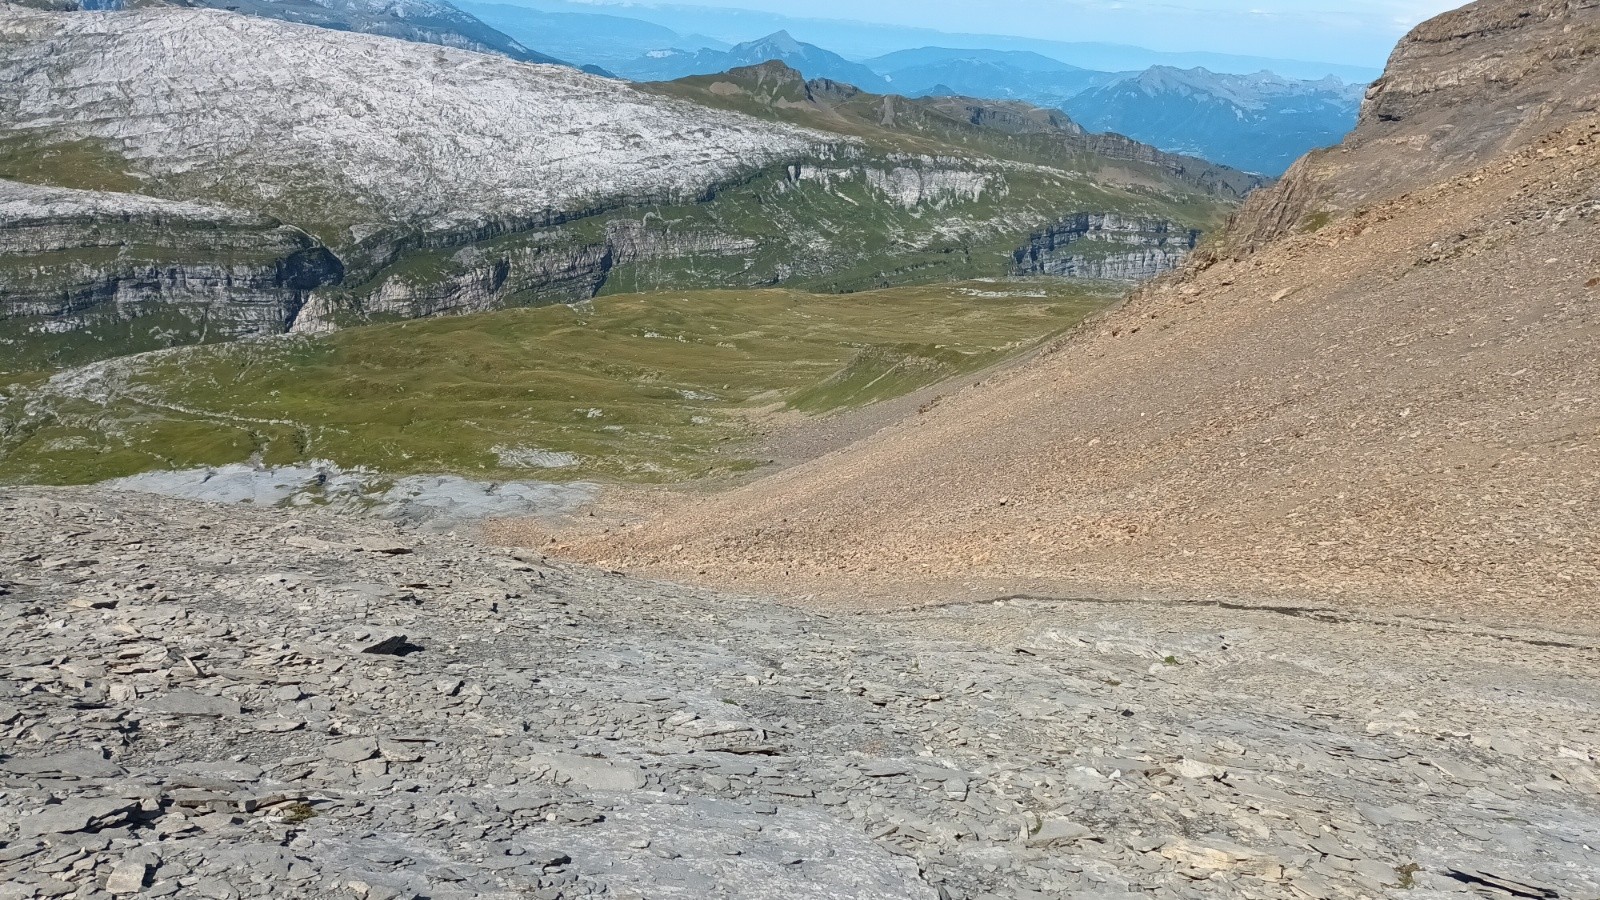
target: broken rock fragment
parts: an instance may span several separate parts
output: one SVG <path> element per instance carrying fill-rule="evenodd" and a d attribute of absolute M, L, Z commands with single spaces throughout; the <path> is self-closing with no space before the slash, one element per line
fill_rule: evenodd
<path fill-rule="evenodd" d="M 92 831 L 120 824 L 139 808 L 137 802 L 120 799 L 75 799 L 45 807 L 34 815 L 20 818 L 19 829 L 23 837 L 41 837 L 50 835 Z"/>

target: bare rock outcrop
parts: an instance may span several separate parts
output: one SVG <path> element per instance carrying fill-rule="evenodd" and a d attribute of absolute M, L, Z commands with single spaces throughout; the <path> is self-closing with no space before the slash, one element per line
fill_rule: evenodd
<path fill-rule="evenodd" d="M 160 200 L 133 194 L 66 190 L 0 180 L 0 305 L 0 341 L 38 343 L 56 340 L 39 336 L 126 330 L 130 350 L 286 330 L 315 288 L 339 280 L 343 266 L 322 244 L 301 230 L 261 215 L 213 205 Z M 65 344 L 59 350 L 61 362 L 74 362 L 74 350 Z M 160 323 L 159 329 L 129 327 L 139 318 Z"/>
<path fill-rule="evenodd" d="M 1199 243 L 1201 233 L 1166 220 L 1103 214 L 1078 214 L 1034 234 L 1027 245 L 1015 254 L 1017 273 L 1028 275 L 1045 275 L 1131 282 L 1139 282 L 1176 270 Z"/>
<path fill-rule="evenodd" d="M 1241 900 L 1264 897 L 1371 898 L 1596 897 L 1600 884 L 1591 835 L 1600 824 L 1600 750 L 1592 726 L 1600 695 L 1600 650 L 1592 636 L 1315 610 L 1229 609 L 1155 602 L 987 601 L 903 614 L 840 616 L 634 579 L 317 509 L 227 508 L 103 490 L 0 489 L 0 636 L 8 650 L 0 677 L 0 894 L 9 898 L 87 897 L 652 900 L 968 900 L 1051 897 Z"/>
<path fill-rule="evenodd" d="M 1312 153 L 1294 165 L 1277 186 L 1250 197 L 1231 230 L 1229 247 L 1251 250 L 1296 228 L 1315 228 L 1333 216 L 1434 183 L 1526 147 L 1545 135 L 1600 112 L 1600 0 L 1481 0 L 1422 24 L 1399 43 L 1382 78 L 1370 88 L 1357 129 L 1340 147 Z"/>

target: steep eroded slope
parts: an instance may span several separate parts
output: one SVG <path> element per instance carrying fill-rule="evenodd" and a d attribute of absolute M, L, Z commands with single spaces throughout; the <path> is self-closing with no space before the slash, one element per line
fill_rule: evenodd
<path fill-rule="evenodd" d="M 1292 215 L 1252 239 L 1259 251 L 1195 264 L 1183 277 L 1152 288 L 1037 363 L 992 380 L 866 442 L 652 525 L 582 542 L 578 552 L 613 564 L 796 592 L 865 593 L 889 602 L 921 602 L 938 596 L 1075 590 L 1253 594 L 1516 610 L 1577 623 L 1600 602 L 1600 196 L 1600 119 L 1582 113 L 1594 103 L 1592 72 L 1600 5 L 1540 3 L 1529 21 L 1527 3 L 1481 3 L 1423 27 L 1398 53 L 1383 91 L 1408 90 L 1407 112 L 1394 122 L 1372 115 L 1314 187 L 1316 196 L 1359 198 L 1319 216 Z M 1488 128 L 1471 95 L 1498 104 L 1505 71 L 1525 73 L 1512 91 L 1553 98 Z M 1261 209 L 1305 209 L 1306 180 L 1293 180 L 1261 198 L 1238 228 L 1261 229 Z M 1444 56 L 1415 52 L 1432 34 L 1470 32 L 1472 23 L 1523 22 L 1518 28 L 1479 28 Z"/>

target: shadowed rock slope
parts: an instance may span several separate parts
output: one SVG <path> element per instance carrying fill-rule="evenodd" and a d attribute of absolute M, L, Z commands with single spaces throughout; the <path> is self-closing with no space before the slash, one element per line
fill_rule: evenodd
<path fill-rule="evenodd" d="M 1358 130 L 1345 146 L 1301 162 L 1289 180 L 1251 203 L 1235 224 L 1230 248 L 1145 291 L 1035 362 L 990 380 L 864 442 L 657 523 L 578 544 L 580 553 L 618 565 L 731 583 L 913 603 L 944 595 L 1076 590 L 1170 590 L 1187 594 L 1307 596 L 1536 614 L 1588 629 L 1600 595 L 1600 366 L 1599 118 L 1594 115 L 1600 4 L 1482 2 L 1427 23 L 1401 45 Z"/>

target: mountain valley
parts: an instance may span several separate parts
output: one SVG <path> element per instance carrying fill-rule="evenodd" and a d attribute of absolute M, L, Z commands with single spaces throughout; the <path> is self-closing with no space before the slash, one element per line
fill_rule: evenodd
<path fill-rule="evenodd" d="M 1179 229 L 1213 229 L 1260 179 L 1114 137 L 1087 137 L 1069 120 L 1014 105 L 910 103 L 903 121 L 871 121 L 870 106 L 904 101 L 855 93 L 823 115 L 785 105 L 809 91 L 845 95 L 842 85 L 814 89 L 787 68 L 747 70 L 709 83 L 636 87 L 567 69 L 210 11 L 160 8 L 107 14 L 30 12 L 12 7 L 0 73 L 13 80 L 44 56 L 56 61 L 49 75 L 0 103 L 0 177 L 6 184 L 6 228 L 30 235 L 0 262 L 27 277 L 0 293 L 0 338 L 21 349 L 7 369 L 68 365 L 152 347 L 582 299 L 603 293 L 773 285 L 832 291 L 1016 273 L 1016 254 L 1036 233 L 1082 213 L 1162 219 Z M 182 225 L 151 219 L 138 249 L 102 263 L 120 238 L 107 232 L 83 242 L 74 210 L 113 208 L 121 197 L 132 216 L 155 199 L 203 205 L 210 220 L 255 221 L 299 250 L 272 257 L 242 234 L 213 250 L 182 237 Z M 247 304 L 216 303 L 203 284 L 224 269 L 263 287 Z M 123 77 L 152 87 L 126 98 L 108 91 Z M 271 100 L 286 89 L 306 98 L 293 114 Z M 1116 241 L 1097 241 L 1096 255 L 1122 253 Z M 308 269 L 293 254 L 302 250 L 321 261 Z M 420 130 L 403 124 L 420 115 L 432 124 Z M 81 97 L 103 97 L 91 116 Z M 410 89 L 421 71 L 427 90 Z"/>
<path fill-rule="evenodd" d="M 266 467 L 329 465 L 393 476 L 450 473 L 483 481 L 602 479 L 609 482 L 674 482 L 764 469 L 759 439 L 769 430 L 912 393 L 989 367 L 1075 325 L 1116 298 L 1115 287 L 1091 282 L 1022 280 L 897 288 L 846 295 L 816 295 L 784 290 L 673 292 L 612 296 L 590 302 L 350 329 L 329 335 L 173 349 L 5 383 L 0 378 L 0 481 L 91 483 L 143 473 L 251 463 Z"/>
<path fill-rule="evenodd" d="M 1600 879 L 1600 0 L 1477 0 L 1412 29 L 1371 87 L 1249 74 L 1254 59 L 1026 39 L 944 51 L 941 32 L 686 5 L 529 0 L 448 8 L 429 0 L 250 0 L 236 10 L 110 0 L 0 0 L 0 894 L 0 900 L 1591 900 Z M 630 59 L 667 66 L 716 55 L 726 70 L 625 82 Z M 1279 167 L 1354 104 L 1360 121 L 1340 142 Z M 1161 147 L 1255 153 L 1241 169 Z"/>

